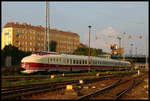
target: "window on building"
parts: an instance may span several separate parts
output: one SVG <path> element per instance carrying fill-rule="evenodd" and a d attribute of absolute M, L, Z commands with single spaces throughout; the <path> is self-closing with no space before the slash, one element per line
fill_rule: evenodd
<path fill-rule="evenodd" d="M 30 42 L 30 46 L 32 46 L 32 42 Z"/>
<path fill-rule="evenodd" d="M 32 51 L 32 48 L 30 48 L 30 51 Z"/>

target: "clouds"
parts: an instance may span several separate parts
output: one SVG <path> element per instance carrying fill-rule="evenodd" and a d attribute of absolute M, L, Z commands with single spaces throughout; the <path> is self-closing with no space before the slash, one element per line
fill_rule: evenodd
<path fill-rule="evenodd" d="M 111 27 L 108 27 L 99 31 L 96 32 L 96 35 L 91 36 L 91 44 L 90 44 L 92 48 L 102 48 L 103 50 L 104 51 L 111 52 L 110 47 L 111 44 L 117 44 L 118 42 L 119 41 L 115 38 L 120 35 L 119 34 L 115 29 L 110 26 Z M 88 46 L 88 43 L 89 39 L 88 41 L 89 36 L 87 34 L 85 37 L 84 35 L 85 41 L 85 42 Z M 98 38 L 96 41 L 96 36 Z"/>
<path fill-rule="evenodd" d="M 101 31 L 99 32 L 103 35 L 108 36 L 116 36 L 114 35 L 118 34 L 116 30 L 111 27 L 107 27 L 109 28 L 104 29 Z"/>

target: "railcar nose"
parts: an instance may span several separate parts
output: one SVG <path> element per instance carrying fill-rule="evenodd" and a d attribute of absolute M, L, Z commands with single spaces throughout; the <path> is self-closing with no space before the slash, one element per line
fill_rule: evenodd
<path fill-rule="evenodd" d="M 22 62 L 21 61 L 20 67 L 25 69 L 29 69 L 29 67 L 30 67 L 28 63 Z"/>

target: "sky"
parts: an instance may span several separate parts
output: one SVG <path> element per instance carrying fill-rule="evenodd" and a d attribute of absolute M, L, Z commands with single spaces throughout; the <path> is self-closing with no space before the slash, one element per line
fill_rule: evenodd
<path fill-rule="evenodd" d="M 131 49 L 131 44 L 133 44 L 132 49 L 132 55 L 141 54 L 139 55 L 144 55 L 146 52 L 146 38 L 149 42 L 149 31 L 148 27 L 149 27 L 148 11 L 149 6 L 149 2 L 144 1 L 142 2 L 115 2 L 103 2 L 86 2 L 76 2 L 67 2 L 65 1 L 61 2 L 51 1 L 50 3 L 49 1 L 50 12 L 49 10 L 50 16 L 50 28 L 55 28 L 59 30 L 69 31 L 77 33 L 80 35 L 80 41 L 84 44 L 88 45 L 89 33 L 89 27 L 87 26 L 91 25 L 90 38 L 91 38 L 91 45 L 89 45 L 93 48 L 100 48 L 107 52 L 111 52 L 110 47 L 111 44 L 118 44 L 119 46 L 119 41 L 117 38 L 117 36 L 121 37 L 121 44 L 123 44 L 123 35 L 124 31 L 126 33 L 124 38 L 125 40 L 125 53 L 126 55 L 130 55 Z M 42 25 L 44 28 L 46 24 L 45 17 L 46 19 L 45 6 L 46 2 L 32 2 L 27 1 L 25 2 L 4 2 L 3 0 L 2 5 L 2 16 L 1 20 L 2 24 L 1 29 L 8 22 L 17 22 L 21 23 L 25 22 L 29 24 L 37 26 L 38 25 Z M 140 40 L 139 36 L 143 36 Z M 131 36 L 131 38 L 127 37 Z M 120 46 L 123 47 L 123 45 Z"/>

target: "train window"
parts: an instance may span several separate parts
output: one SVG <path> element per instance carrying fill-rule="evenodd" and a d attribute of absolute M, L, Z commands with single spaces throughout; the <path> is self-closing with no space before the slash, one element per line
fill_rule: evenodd
<path fill-rule="evenodd" d="M 79 64 L 81 64 L 81 60 L 79 60 Z"/>
<path fill-rule="evenodd" d="M 85 60 L 85 64 L 87 64 L 87 60 Z"/>
<path fill-rule="evenodd" d="M 69 64 L 69 59 L 67 59 L 67 63 Z"/>
<path fill-rule="evenodd" d="M 78 64 L 78 60 L 76 60 L 76 64 Z"/>
<path fill-rule="evenodd" d="M 72 59 L 70 59 L 70 64 L 72 64 Z"/>
<path fill-rule="evenodd" d="M 82 63 L 84 64 L 84 59 Z"/>
<path fill-rule="evenodd" d="M 93 64 L 93 61 L 89 61 L 89 64 Z"/>
<path fill-rule="evenodd" d="M 118 63 L 116 63 L 116 66 L 118 66 Z"/>
<path fill-rule="evenodd" d="M 61 58 L 59 58 L 58 61 L 61 62 Z"/>
<path fill-rule="evenodd" d="M 64 57 L 63 59 L 63 63 L 66 63 L 66 59 Z"/>
<path fill-rule="evenodd" d="M 73 64 L 75 64 L 75 60 L 73 60 Z"/>
<path fill-rule="evenodd" d="M 95 64 L 95 60 L 93 60 L 92 63 Z"/>

